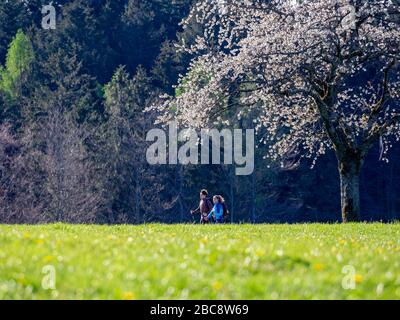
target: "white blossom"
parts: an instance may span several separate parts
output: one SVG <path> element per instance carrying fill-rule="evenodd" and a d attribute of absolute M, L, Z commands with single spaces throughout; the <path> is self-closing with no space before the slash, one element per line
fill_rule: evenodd
<path fill-rule="evenodd" d="M 181 79 L 177 87 L 178 95 L 164 100 L 164 104 L 155 107 L 160 113 L 159 122 L 167 122 L 172 118 L 189 127 L 202 128 L 218 120 L 217 115 L 230 106 L 228 102 L 233 84 L 237 85 L 236 93 L 243 108 L 260 110 L 259 115 L 255 120 L 257 128 L 266 130 L 268 134 L 264 139 L 270 146 L 268 156 L 275 159 L 295 150 L 303 157 L 317 158 L 331 148 L 338 152 L 350 149 L 355 150 L 364 156 L 374 143 L 381 140 L 384 160 L 393 140 L 400 141 L 400 82 L 399 67 L 400 49 L 399 6 L 397 2 L 386 0 L 358 1 L 340 0 L 291 1 L 231 0 L 216 1 L 202 0 L 195 6 L 187 20 L 182 23 L 185 28 L 193 17 L 204 26 L 204 32 L 191 47 L 181 48 L 194 55 L 188 74 Z M 349 24 L 349 12 L 354 14 Z M 238 118 L 244 110 L 239 109 Z"/>

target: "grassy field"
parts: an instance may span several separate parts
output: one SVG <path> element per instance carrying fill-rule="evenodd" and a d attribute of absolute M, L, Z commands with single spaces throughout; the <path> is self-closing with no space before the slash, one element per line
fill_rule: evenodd
<path fill-rule="evenodd" d="M 0 299 L 298 299 L 400 299 L 400 224 L 298 225 L 236 225 L 214 226 L 184 225 L 106 226 L 76 226 L 59 224 L 43 226 L 0 226 Z M 42 283 L 46 284 L 52 275 L 53 267 L 55 272 L 55 290 L 44 290 Z M 345 290 L 342 283 L 355 285 L 355 289 Z"/>

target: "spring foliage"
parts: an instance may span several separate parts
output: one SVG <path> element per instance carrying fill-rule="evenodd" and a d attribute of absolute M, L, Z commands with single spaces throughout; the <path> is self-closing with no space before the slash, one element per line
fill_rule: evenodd
<path fill-rule="evenodd" d="M 11 43 L 7 55 L 5 67 L 0 67 L 0 89 L 8 98 L 12 99 L 18 96 L 19 92 L 18 84 L 21 77 L 24 73 L 29 71 L 32 62 L 34 58 L 34 55 L 31 43 L 28 37 L 27 37 L 20 29 Z"/>

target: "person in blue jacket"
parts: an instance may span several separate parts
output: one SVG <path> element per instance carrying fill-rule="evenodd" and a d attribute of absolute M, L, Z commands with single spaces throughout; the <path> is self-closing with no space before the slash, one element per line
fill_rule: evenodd
<path fill-rule="evenodd" d="M 223 198 L 220 196 L 214 196 L 213 199 L 214 206 L 211 212 L 209 213 L 208 218 L 209 221 L 213 221 L 218 224 L 219 223 L 224 223 L 224 217 L 223 202 Z"/>

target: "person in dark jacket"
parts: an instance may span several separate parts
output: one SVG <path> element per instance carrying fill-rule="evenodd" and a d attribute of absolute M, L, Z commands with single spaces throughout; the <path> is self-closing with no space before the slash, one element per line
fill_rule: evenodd
<path fill-rule="evenodd" d="M 191 214 L 194 215 L 198 213 L 200 213 L 201 217 L 200 218 L 200 223 L 202 224 L 206 224 L 210 222 L 208 218 L 209 213 L 210 213 L 213 208 L 213 205 L 211 201 L 208 197 L 208 193 L 207 190 L 203 189 L 200 193 L 200 201 L 199 205 L 197 209 L 191 211 Z"/>

